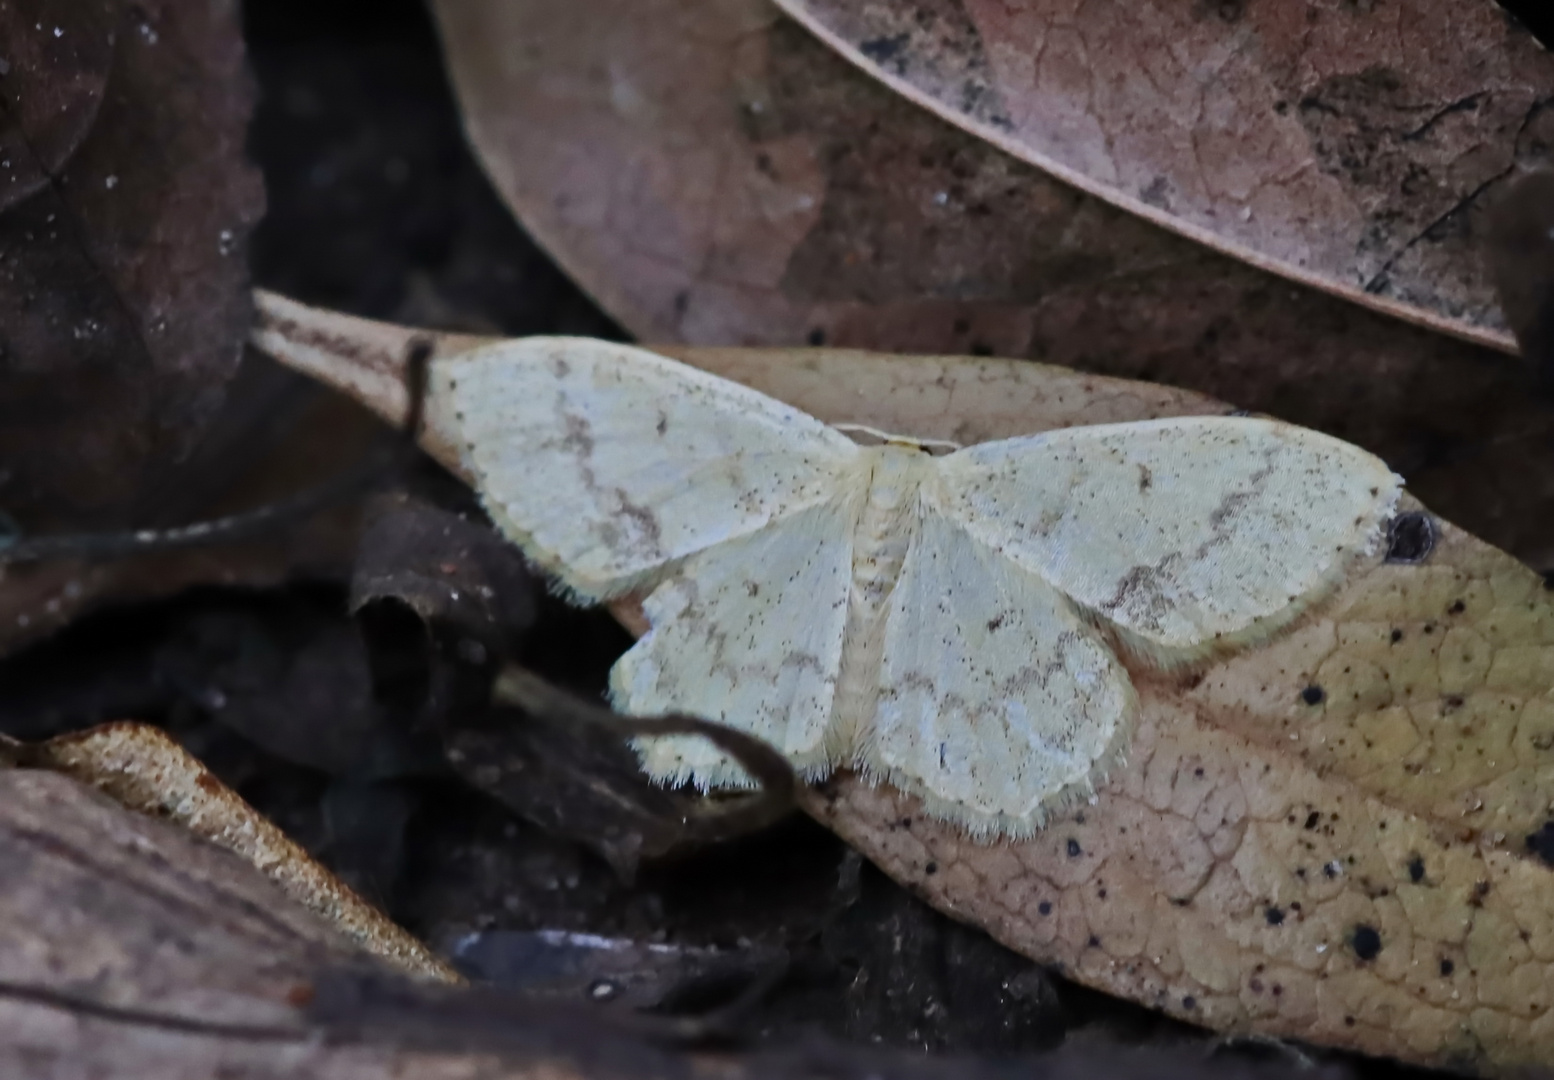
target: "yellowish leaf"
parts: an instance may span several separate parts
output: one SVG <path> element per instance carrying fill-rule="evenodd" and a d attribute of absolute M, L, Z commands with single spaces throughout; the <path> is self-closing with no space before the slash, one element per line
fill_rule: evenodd
<path fill-rule="evenodd" d="M 1365 564 L 1332 598 L 1273 641 L 1192 670 L 1165 675 L 1132 665 L 1142 711 L 1125 763 L 1101 785 L 1095 800 L 1025 841 L 980 845 L 952 826 L 929 819 L 909 796 L 844 775 L 804 796 L 805 809 L 934 905 L 1082 982 L 1218 1029 L 1290 1037 L 1428 1064 L 1504 1069 L 1554 1061 L 1554 873 L 1539 855 L 1554 843 L 1554 597 L 1539 575 L 1405 498 L 1390 558 Z M 668 354 L 775 395 L 823 419 L 966 443 L 1079 424 L 1226 411 L 1201 395 L 1026 363 L 983 358 L 904 358 L 831 350 L 665 350 Z M 310 310 L 279 298 L 261 296 L 260 347 L 357 395 L 388 418 L 403 415 L 403 364 L 417 333 Z M 423 442 L 456 467 L 435 400 L 430 402 Z M 437 357 L 454 363 L 470 341 L 424 336 Z"/>

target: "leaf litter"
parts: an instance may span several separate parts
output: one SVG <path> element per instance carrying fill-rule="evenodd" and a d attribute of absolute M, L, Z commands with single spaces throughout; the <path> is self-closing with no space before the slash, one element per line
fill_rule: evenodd
<path fill-rule="evenodd" d="M 244 239 L 264 208 L 260 178 L 241 150 L 252 98 L 233 4 L 170 12 L 116 3 L 69 7 L 18 1 L 0 13 L 8 71 L 1 82 L 0 253 L 7 397 L 0 452 L 9 467 L 2 498 L 8 513 L 30 531 L 128 523 L 206 431 L 238 366 L 249 309 Z"/>
<path fill-rule="evenodd" d="M 7 387 L 0 409 L 0 511 L 27 536 L 170 524 L 283 495 L 337 452 L 347 461 L 374 431 L 365 415 L 242 349 L 249 312 L 246 238 L 265 206 L 258 172 L 242 152 L 253 98 L 234 4 L 191 9 L 113 3 L 72 5 L 10 4 L 0 16 L 0 162 L 0 365 Z M 0 652 L 43 637 L 95 606 L 163 596 L 205 581 L 270 585 L 294 572 L 342 572 L 354 542 L 351 513 L 336 511 L 289 533 L 216 554 L 203 549 L 110 563 L 68 560 L 0 570 Z"/>
<path fill-rule="evenodd" d="M 1277 9 L 1235 2 L 1197 5 L 960 0 L 905 0 L 860 6 L 826 0 L 778 0 L 781 6 L 854 62 L 899 92 L 992 143 L 1115 205 L 1278 274 L 1486 344 L 1506 344 L 1505 325 L 1476 248 L 1484 213 L 1524 164 L 1538 164 L 1554 131 L 1554 59 L 1517 20 L 1478 0 L 1376 4 L 1316 2 Z"/>
<path fill-rule="evenodd" d="M 8 755 L 20 766 L 55 771 L 91 784 L 128 808 L 182 824 L 193 833 L 235 853 L 264 872 L 289 896 L 363 947 L 409 973 L 445 981 L 459 981 L 454 970 L 360 898 L 215 777 L 201 763 L 159 729 L 148 724 L 117 723 L 33 744 L 8 743 Z"/>
<path fill-rule="evenodd" d="M 827 345 L 921 354 L 986 354 L 1024 358 L 1185 388 L 1353 441 L 1387 460 L 1434 510 L 1536 566 L 1554 566 L 1554 485 L 1525 466 L 1554 428 L 1554 410 L 1531 374 L 1493 349 L 1413 327 L 1226 257 L 1076 190 L 929 113 L 864 74 L 762 3 L 704 6 L 675 0 L 623 4 L 600 0 L 558 5 L 527 1 L 434 5 L 473 146 L 515 215 L 598 302 L 641 341 L 695 345 Z M 1462 251 L 1462 272 L 1480 273 L 1477 246 Z M 1547 148 L 1528 132 L 1528 161 Z M 508 64 L 509 42 L 525 60 Z"/>
<path fill-rule="evenodd" d="M 896 877 L 1005 942 L 1081 980 L 1190 1021 L 1444 1065 L 1472 1056 L 1497 1069 L 1534 1063 L 1548 1053 L 1538 1021 L 1549 1004 L 1518 1001 L 1517 972 L 1537 960 L 1548 873 L 1534 841 L 1547 818 L 1554 767 L 1542 751 L 1546 653 L 1554 607 L 1541 576 L 1431 515 L 1428 528 L 1397 531 L 1398 557 L 1365 568 L 1292 632 L 1187 673 L 1153 675 L 1132 665 L 1144 711 L 1126 763 L 1099 789 L 1096 804 L 1068 812 L 1028 840 L 988 846 L 931 817 L 915 799 L 847 774 L 806 796 L 806 808 Z M 1120 409 L 1135 417 L 1225 408 L 1169 388 L 1115 382 L 1057 368 L 978 358 L 877 358 L 871 382 L 867 355 L 836 354 L 856 376 L 844 392 L 817 372 L 825 355 L 686 349 L 681 356 L 770 390 L 823 419 L 912 431 L 906 418 L 961 381 L 1011 410 L 975 415 L 974 439 L 1011 435 L 1042 423 L 1019 410 L 1020 397 L 1045 399 L 1057 427 Z M 368 385 L 351 374 L 361 364 L 381 377 L 404 350 L 325 352 L 316 343 L 347 340 L 361 325 L 265 297 L 257 339 L 275 354 L 339 385 Z M 452 456 L 457 422 L 435 395 L 429 400 L 424 444 Z M 1403 518 L 1422 523 L 1429 512 L 1406 499 Z M 372 404 L 391 416 L 401 395 L 389 392 Z M 372 340 L 383 348 L 391 336 L 379 327 Z M 1505 951 L 1518 934 L 1532 945 Z"/>
<path fill-rule="evenodd" d="M 422 878 L 421 889 L 442 889 L 452 899 L 447 890 L 456 890 L 462 885 L 469 889 L 469 894 L 459 899 L 473 916 L 481 912 L 508 912 L 509 919 L 515 909 L 505 903 L 501 895 L 480 896 L 481 889 L 490 889 L 494 883 L 488 873 L 468 873 L 483 860 L 498 860 L 511 857 L 515 841 L 520 849 L 537 855 L 547 849 L 547 843 L 541 835 L 531 832 L 515 833 L 515 822 L 501 814 L 492 814 L 488 806 L 468 802 L 452 788 L 443 788 L 445 795 L 465 817 L 467 822 L 479 822 L 472 831 L 490 838 L 483 846 L 468 847 L 470 830 L 467 826 L 463 831 L 464 840 L 442 847 L 433 846 L 440 856 L 447 856 L 443 867 L 451 871 L 447 880 L 428 881 Z M 552 921 L 559 924 L 567 920 L 600 919 L 599 925 L 609 925 L 612 920 L 622 917 L 619 910 L 611 915 L 608 903 L 600 907 L 598 898 L 610 894 L 607 887 L 595 893 L 581 882 L 593 874 L 586 863 L 577 863 L 564 846 L 551 848 L 553 855 L 539 857 L 559 871 L 557 886 L 550 893 L 552 900 L 546 901 L 543 879 L 537 880 L 539 888 L 525 893 L 525 902 L 517 909 L 525 913 L 524 918 L 545 917 L 537 914 L 548 909 Z M 758 867 L 748 862 L 722 866 L 719 876 L 733 882 L 749 882 L 748 891 L 742 892 L 746 925 L 760 925 L 760 919 L 751 921 L 749 912 L 760 910 L 763 902 L 771 905 L 771 895 L 762 896 L 763 883 L 768 894 L 776 893 L 804 879 L 803 866 L 814 868 L 824 864 L 825 858 L 837 858 L 837 849 L 823 834 L 800 828 L 796 834 L 788 830 L 797 845 L 790 850 L 806 852 L 778 874 L 775 867 Z M 667 911 L 661 908 L 657 910 L 649 902 L 629 918 L 637 919 L 635 932 L 644 934 L 669 928 L 672 933 L 684 933 L 684 928 L 676 912 L 686 910 L 671 903 Z M 984 1048 L 996 1045 L 1008 1045 L 1012 1048 L 1029 1045 L 1018 1038 L 1007 1044 L 992 1039 L 986 1031 L 968 1041 L 964 1041 L 970 1029 L 952 1021 L 944 1030 L 947 1043 L 931 1037 L 927 1042 L 936 1045 L 977 1045 Z M 895 978 L 863 979 L 861 983 L 886 989 L 887 984 L 899 984 L 901 979 L 916 974 L 920 983 L 935 978 L 923 966 L 933 967 L 935 951 L 931 947 L 923 953 L 923 960 L 909 962 Z M 654 870 L 640 886 L 639 897 L 663 896 L 663 871 Z M 1104 400 L 1092 403 L 1091 408 L 1100 412 L 1126 410 L 1129 406 L 1128 394 L 1121 397 L 1101 395 Z M 916 942 L 934 934 L 933 926 L 950 926 L 938 915 L 932 915 L 925 926 L 916 924 L 910 935 Z M 779 379 L 796 378 L 798 382 L 824 382 L 824 371 L 811 370 L 798 372 L 786 371 L 774 377 Z M 908 1020 L 903 1033 L 892 1033 L 891 1039 L 904 1038 L 910 1043 L 921 1045 L 922 1028 Z M 828 874 L 822 871 L 809 887 L 809 897 L 822 897 L 828 894 Z M 931 1013 L 935 1018 L 953 1017 L 964 1010 L 929 1009 L 934 1000 L 931 993 L 924 1000 L 924 1015 Z M 745 357 L 743 361 L 756 368 L 772 368 L 769 358 Z M 861 968 L 851 964 L 843 968 L 856 974 L 872 970 L 887 971 L 885 967 L 873 968 L 869 960 Z M 861 1021 L 856 1033 L 861 1035 L 881 1030 L 876 1023 Z M 843 940 L 851 942 L 855 953 L 860 939 L 855 930 L 847 933 Z M 1024 985 L 1019 975 L 1035 971 L 1026 964 L 1016 971 L 1015 983 Z M 699 879 L 708 870 L 718 871 L 704 862 L 700 866 L 701 873 L 692 874 L 692 879 Z M 884 956 L 891 955 L 891 941 L 880 941 Z M 856 1015 L 851 1008 L 840 1010 L 828 1007 L 838 1015 Z M 904 894 L 887 888 L 887 894 L 905 900 Z M 575 887 L 567 885 L 572 873 L 580 879 Z M 457 875 L 461 862 L 466 876 L 461 883 Z M 1129 1014 L 1146 1023 L 1147 1013 Z M 1066 989 L 1067 1001 L 1072 1007 L 1073 991 Z M 876 925 L 865 913 L 863 925 Z M 984 1009 L 981 1014 L 996 1015 L 997 1009 Z M 862 1004 L 872 1000 L 865 989 Z M 780 915 L 776 922 L 768 922 L 767 926 L 782 925 Z M 512 881 L 526 880 L 523 874 L 513 876 Z M 1004 1000 L 999 1003 L 1007 1010 L 1011 1001 Z M 736 363 L 729 354 L 725 354 L 725 362 Z M 926 403 L 925 411 L 933 411 L 931 401 Z M 819 1015 L 826 1015 L 828 1006 L 822 1006 Z M 583 908 L 593 908 L 594 915 L 587 914 Z M 861 981 L 855 978 L 851 984 L 856 988 Z M 996 955 L 1008 957 L 1013 955 L 994 951 Z M 899 935 L 885 935 L 899 942 Z M 763 849 L 758 844 L 753 850 L 760 853 Z M 1040 992 L 1035 992 L 1031 998 L 1041 998 Z M 763 856 L 756 854 L 757 862 L 763 861 Z M 986 942 L 973 934 L 971 939 Z M 458 834 L 444 833 L 449 839 Z M 763 879 L 761 871 L 771 875 Z M 554 647 L 554 642 L 545 642 L 547 646 Z M 864 379 L 865 397 L 868 384 Z"/>

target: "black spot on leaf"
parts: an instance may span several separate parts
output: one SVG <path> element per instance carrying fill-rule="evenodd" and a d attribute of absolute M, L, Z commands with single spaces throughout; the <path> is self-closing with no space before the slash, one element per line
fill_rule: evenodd
<path fill-rule="evenodd" d="M 1379 932 L 1373 927 L 1361 923 L 1355 928 L 1351 941 L 1352 948 L 1361 961 L 1369 961 L 1374 959 L 1382 949 L 1382 942 Z"/>
<path fill-rule="evenodd" d="M 1539 858 L 1545 865 L 1554 866 L 1554 820 L 1549 820 L 1544 823 L 1538 831 L 1530 834 L 1526 837 L 1526 845 L 1528 850 Z"/>
<path fill-rule="evenodd" d="M 1390 563 L 1416 564 L 1425 561 L 1432 553 L 1437 540 L 1437 528 L 1431 515 L 1416 511 L 1398 515 L 1390 524 L 1386 560 Z"/>
<path fill-rule="evenodd" d="M 907 32 L 894 35 L 875 38 L 861 42 L 858 50 L 867 58 L 877 63 L 886 63 L 897 58 L 910 41 L 910 36 Z"/>

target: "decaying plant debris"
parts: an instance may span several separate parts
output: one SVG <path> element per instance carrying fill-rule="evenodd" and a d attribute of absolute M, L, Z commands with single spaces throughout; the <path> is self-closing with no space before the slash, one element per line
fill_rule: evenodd
<path fill-rule="evenodd" d="M 1542 567 L 1551 561 L 1542 460 L 1549 407 L 1537 374 L 1487 348 L 1411 327 L 1202 249 L 1061 184 L 898 96 L 924 42 L 858 43 L 856 67 L 765 4 L 530 4 L 433 4 L 479 164 L 463 149 L 428 18 L 413 4 L 389 4 L 371 29 L 320 4 L 252 4 L 243 13 L 262 95 L 251 138 L 272 206 L 251 240 L 258 281 L 317 304 L 467 335 L 622 331 L 560 277 L 511 219 L 516 215 L 631 333 L 826 416 L 965 442 L 1045 425 L 1248 407 L 1335 432 L 1386 455 L 1423 501 L 1393 539 L 1396 556 L 1275 647 L 1145 688 L 1150 720 L 1136 754 L 1096 804 L 1023 848 L 979 853 L 884 792 L 844 781 L 807 797 L 804 817 L 710 847 L 684 835 L 685 796 L 642 786 L 616 740 L 485 708 L 492 677 L 510 659 L 587 699 L 631 637 L 608 615 L 567 610 L 491 535 L 464 488 L 427 462 L 405 464 L 325 515 L 233 545 L 0 571 L 0 730 L 33 741 L 124 717 L 154 721 L 355 890 L 469 974 L 512 990 L 442 994 L 397 982 L 238 863 L 36 768 L 1 769 L 13 954 L 0 1004 L 28 1035 L 0 1057 L 108 1074 L 377 1075 L 656 1074 L 684 1069 L 683 1040 L 715 1038 L 735 1051 L 696 1067 L 779 1075 L 932 1072 L 941 1066 L 809 1042 L 816 1034 L 978 1058 L 1064 1049 L 1020 1064 L 1044 1074 L 1172 1068 L 1272 1076 L 1317 1050 L 1221 1044 L 1199 1025 L 1260 1030 L 1450 1067 L 1545 1059 L 1547 865 L 1542 580 L 1472 535 Z M 232 6 L 216 5 L 204 30 L 173 6 L 106 3 L 18 51 L 0 36 L 0 133 L 46 165 L 0 200 L 0 308 L 17 311 L 19 269 L 42 294 L 67 277 L 129 329 L 125 340 L 70 337 L 84 322 L 3 322 L 0 367 L 91 383 L 96 416 L 46 409 L 50 381 L 21 408 L 0 393 L 0 417 L 40 501 L 0 500 L 29 537 L 119 525 L 168 526 L 261 506 L 346 473 L 385 434 L 361 412 L 249 352 L 238 369 L 243 251 L 258 203 L 238 146 L 248 103 Z M 1380 293 L 1442 310 L 1480 341 L 1506 346 L 1480 269 L 1440 257 L 1476 250 L 1501 174 L 1478 201 L 1424 230 Z M 145 176 L 108 161 L 115 130 L 176 157 L 191 138 L 212 151 L 170 185 L 167 213 L 107 214 L 115 196 L 145 197 Z M 1541 247 L 1510 216 L 1498 279 L 1528 357 L 1539 363 Z M 1030 357 L 1187 388 L 1117 383 L 984 359 L 911 360 L 835 350 L 794 360 L 720 346 L 751 343 Z M 1351 149 L 1372 88 L 1393 121 L 1416 105 L 1376 78 L 1325 88 L 1317 126 Z M 448 356 L 476 339 L 379 327 L 386 416 L 403 419 L 395 365 L 417 348 Z M 1547 157 L 1538 105 L 1511 148 L 1495 134 L 1449 180 Z M 1469 94 L 1407 151 L 1428 154 L 1514 102 Z M 17 110 L 20 66 L 29 80 L 77 71 L 59 119 Z M 148 121 L 145 56 L 172 57 L 163 73 L 202 90 Z M 56 200 L 75 231 L 12 258 L 38 200 Z M 1003 64 L 1009 45 L 977 5 L 889 2 L 872 14 L 970 11 Z M 199 292 L 165 300 L 167 338 L 149 336 L 139 282 Z M 53 468 L 94 483 L 103 500 L 50 503 Z M 141 806 L 200 811 L 190 788 L 153 784 Z M 1205 42 L 1239 5 L 1199 5 Z M 135 729 L 117 728 L 42 745 L 91 748 Z M 165 744 L 184 782 L 206 774 Z M 1391 1068 L 1336 1053 L 1327 1068 Z M 11 13 L 20 32 L 42 24 L 26 4 Z M 1390 224 L 1417 228 L 1422 202 Z M 1547 60 L 1517 53 L 1514 75 Z"/>
<path fill-rule="evenodd" d="M 129 810 L 173 821 L 193 834 L 235 853 L 276 882 L 291 901 L 311 910 L 363 948 L 414 975 L 444 981 L 459 981 L 452 969 L 308 857 L 304 851 L 206 770 L 200 763 L 158 729 L 147 725 L 120 722 L 38 743 L 8 745 L 8 755 L 16 766 L 55 772 L 93 786 Z"/>
<path fill-rule="evenodd" d="M 278 497 L 316 478 L 321 460 L 347 460 L 376 435 L 360 412 L 261 361 L 243 363 L 243 341 L 249 319 L 247 237 L 265 209 L 260 176 L 243 151 L 255 94 L 245 64 L 237 3 L 217 3 L 190 12 L 116 3 L 8 4 L 0 18 L 0 238 L 0 357 L 6 389 L 0 405 L 0 489 L 6 534 L 169 525 Z M 203 550 L 108 563 L 66 559 L 0 579 L 0 649 L 9 650 L 54 631 L 82 612 L 111 599 L 156 598 L 202 582 L 275 584 L 297 567 L 339 574 L 355 542 L 353 514 L 339 510 L 215 556 Z"/>
<path fill-rule="evenodd" d="M 245 75 L 237 5 L 223 2 L 175 17 L 126 5 L 15 3 L 0 12 L 0 34 L 7 64 L 1 88 L 0 246 L 7 270 L 2 306 L 8 366 L 5 426 L 0 451 L 7 463 L 6 511 L 28 529 L 121 524 L 151 504 L 176 464 L 208 429 L 241 356 L 243 330 L 249 318 L 245 237 L 264 208 L 259 176 L 242 151 L 253 96 Z M 176 502 L 157 508 L 182 515 L 194 509 Z"/>
<path fill-rule="evenodd" d="M 1210 9 L 1167 4 L 1090 3 L 1081 11 L 1045 0 L 992 4 L 974 0 L 923 0 L 861 8 L 828 0 L 782 0 L 780 6 L 878 76 L 957 124 L 1106 200 L 1280 274 L 1487 343 L 1506 343 L 1506 327 L 1477 249 L 1473 223 L 1528 163 L 1537 165 L 1548 144 L 1554 61 L 1531 32 L 1495 5 L 1462 0 L 1381 5 L 1313 1 L 1277 11 L 1227 3 Z"/>
<path fill-rule="evenodd" d="M 391 977 L 282 895 L 253 868 L 172 826 L 129 812 L 65 776 L 23 769 L 0 769 L 0 861 L 9 869 L 0 888 L 6 930 L 0 934 L 0 1067 L 13 1076 L 91 1075 L 106 1078 L 220 1076 L 330 1078 L 390 1076 L 508 1078 L 535 1076 L 617 1078 L 682 1075 L 687 1068 L 681 1046 L 702 1036 L 693 1026 L 654 1018 L 607 1017 L 584 1003 L 537 1002 L 494 991 L 452 993 Z M 917 1078 L 999 1076 L 1005 1071 L 968 1061 L 935 1062 L 813 1043 L 748 1054 L 698 1053 L 696 1071 L 734 1078 L 864 1077 L 880 1073 Z M 1163 1067 L 1189 1075 L 1238 1080 L 1252 1072 L 1244 1062 L 1204 1062 L 1189 1051 L 1134 1053 L 1069 1049 L 1050 1058 L 1044 1075 L 1067 1079 L 1103 1063 L 1111 1076 L 1159 1076 Z M 91 987 L 59 986 L 59 972 L 91 974 Z M 1295 1065 L 1282 1063 L 1256 1070 L 1272 1078 L 1296 1074 Z"/>
<path fill-rule="evenodd" d="M 693 345 L 843 346 L 893 352 L 1020 357 L 1188 389 L 1346 438 L 1387 459 L 1433 509 L 1535 566 L 1554 565 L 1546 507 L 1554 507 L 1554 488 L 1524 466 L 1554 428 L 1554 408 L 1496 348 L 1421 330 L 1218 253 L 1074 189 L 892 93 L 759 0 L 707 7 L 692 0 L 588 0 L 560 5 L 534 0 L 434 4 L 473 146 L 512 211 L 605 308 L 643 342 Z M 1452 266 L 1486 291 L 1478 234 Z M 1516 144 L 1520 170 L 1550 151 L 1536 124 Z M 1202 35 L 1242 34 L 1203 6 Z M 857 17 L 960 4 L 866 5 Z M 1463 251 L 1465 219 L 1453 218 L 1445 248 Z M 1391 6 L 1365 16 L 1360 5 L 1338 5 L 1355 20 L 1387 20 Z M 525 43 L 522 63 L 508 62 L 508 41 Z"/>
<path fill-rule="evenodd" d="M 1550 1006 L 1528 988 L 1544 985 L 1543 936 L 1552 916 L 1540 899 L 1554 883 L 1538 839 L 1550 819 L 1554 712 L 1547 699 L 1554 603 L 1540 576 L 1406 499 L 1387 550 L 1364 564 L 1325 605 L 1271 642 L 1174 675 L 1130 664 L 1144 704 L 1126 763 L 1110 776 L 1091 805 L 1061 817 L 1028 841 L 980 845 L 898 793 L 846 777 L 819 790 L 806 807 L 900 880 L 1003 941 L 1088 983 L 1216 1028 L 1257 1030 L 1441 1065 L 1470 1060 L 1501 1068 L 1534 1064 L 1550 1053 L 1540 1021 Z M 890 357 L 822 351 L 682 350 L 685 360 L 765 389 L 824 419 L 974 442 L 1078 423 L 1226 411 L 1224 406 L 1176 391 L 995 359 Z M 256 343 L 394 417 L 402 409 L 405 362 L 417 333 L 348 320 L 262 296 Z M 453 470 L 464 468 L 444 399 L 428 398 L 422 441 Z M 425 340 L 439 364 L 458 365 L 463 342 Z M 836 394 L 836 371 L 846 368 L 850 393 Z"/>

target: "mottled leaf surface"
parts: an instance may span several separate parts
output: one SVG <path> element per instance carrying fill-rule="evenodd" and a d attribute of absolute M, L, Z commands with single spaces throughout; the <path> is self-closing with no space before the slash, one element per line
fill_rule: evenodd
<path fill-rule="evenodd" d="M 1554 593 L 1526 566 L 1408 501 L 1385 561 L 1367 563 L 1326 603 L 1269 643 L 1166 676 L 1130 666 L 1142 702 L 1136 735 L 1092 804 L 1061 816 L 1029 840 L 987 846 L 925 815 L 914 798 L 846 776 L 812 793 L 807 808 L 881 867 L 943 909 L 1080 981 L 1214 1028 L 1296 1037 L 1432 1065 L 1526 1066 L 1554 1057 L 1554 859 L 1554 691 Z M 1223 411 L 1223 404 L 1186 392 L 1026 363 L 983 358 L 901 358 L 838 350 L 794 351 L 674 350 L 677 357 L 776 396 L 822 419 L 971 442 L 1082 424 Z M 403 352 L 391 330 L 265 299 L 265 342 L 282 357 L 341 387 L 371 388 L 364 402 L 390 416 L 400 407 Z M 451 463 L 458 462 L 434 398 L 424 440 Z M 450 337 L 438 351 L 453 366 L 463 345 Z"/>
<path fill-rule="evenodd" d="M 1537 566 L 1554 565 L 1554 485 L 1525 467 L 1554 427 L 1554 409 L 1532 392 L 1533 379 L 1497 352 L 1410 326 L 1224 256 L 1070 187 L 896 96 L 754 0 L 708 6 L 676 0 L 586 0 L 560 5 L 521 0 L 435 4 L 471 141 L 508 204 L 578 281 L 641 340 L 702 345 L 835 345 L 914 353 L 993 353 L 1188 388 L 1354 441 L 1386 459 L 1431 507 Z"/>
<path fill-rule="evenodd" d="M 1274 4 L 1034 0 L 900 0 L 862 5 L 836 0 L 778 0 L 782 6 L 871 73 L 957 124 L 1118 206 L 1281 274 L 1486 342 L 1506 342 L 1507 334 L 1475 243 L 1484 212 L 1521 163 L 1546 158 L 1554 128 L 1554 60 L 1520 24 L 1483 0 L 1402 0 L 1377 4 L 1327 0 Z"/>

